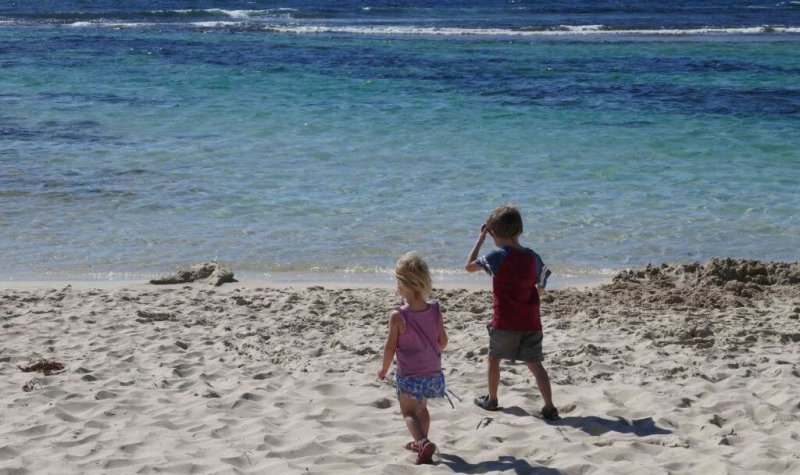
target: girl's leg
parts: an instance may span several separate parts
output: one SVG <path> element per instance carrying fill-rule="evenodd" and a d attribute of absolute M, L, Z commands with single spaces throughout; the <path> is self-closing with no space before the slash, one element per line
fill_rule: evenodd
<path fill-rule="evenodd" d="M 414 439 L 414 440 L 418 442 L 426 438 L 427 434 L 427 430 L 423 430 L 422 421 L 420 415 L 420 402 L 413 398 L 402 393 L 398 398 L 402 415 L 409 431 Z"/>
<path fill-rule="evenodd" d="M 408 429 L 415 440 L 415 444 L 411 447 L 417 452 L 416 464 L 428 464 L 432 463 L 432 458 L 437 448 L 436 445 L 427 439 L 427 432 L 430 423 L 430 419 L 426 405 L 426 400 L 418 401 L 404 394 L 400 394 L 399 399 L 401 410 Z"/>
<path fill-rule="evenodd" d="M 427 401 L 428 400 L 424 399 L 419 402 L 420 409 L 419 410 L 419 416 L 420 422 L 424 437 L 428 436 L 430 428 L 430 416 L 427 407 Z"/>

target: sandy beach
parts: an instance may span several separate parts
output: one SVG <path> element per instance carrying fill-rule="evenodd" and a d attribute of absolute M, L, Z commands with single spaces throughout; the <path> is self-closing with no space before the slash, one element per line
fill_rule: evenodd
<path fill-rule="evenodd" d="M 141 284 L 97 289 L 81 286 L 17 288 L 0 290 L 0 474 L 53 473 L 585 473 L 800 473 L 800 264 L 713 260 L 705 264 L 650 267 L 620 273 L 613 282 L 593 288 L 552 290 L 544 296 L 545 356 L 562 420 L 549 424 L 537 417 L 541 404 L 533 379 L 522 364 L 504 363 L 500 391 L 501 410 L 487 413 L 471 404 L 485 389 L 486 328 L 491 312 L 490 290 L 437 289 L 433 295 L 441 302 L 450 341 L 443 360 L 449 388 L 461 399 L 431 402 L 432 438 L 439 446 L 433 466 L 414 467 L 411 453 L 401 448 L 409 437 L 400 416 L 391 377 L 384 383 L 377 379 L 389 310 L 400 302 L 391 289 L 314 287 L 274 288 L 233 283 L 215 287 L 203 283 L 163 286 Z M 41 359 L 64 364 L 49 375 L 21 370 Z"/>

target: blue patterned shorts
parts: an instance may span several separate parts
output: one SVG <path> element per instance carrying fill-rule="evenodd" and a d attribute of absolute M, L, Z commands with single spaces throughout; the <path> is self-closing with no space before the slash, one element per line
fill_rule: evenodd
<path fill-rule="evenodd" d="M 447 397 L 445 390 L 445 381 L 443 371 L 430 376 L 414 376 L 406 377 L 398 373 L 396 376 L 396 388 L 398 396 L 404 394 L 419 400 L 430 398 Z"/>

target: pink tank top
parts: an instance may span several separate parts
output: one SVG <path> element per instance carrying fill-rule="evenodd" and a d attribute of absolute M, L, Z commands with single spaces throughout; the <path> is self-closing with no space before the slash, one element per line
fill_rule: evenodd
<path fill-rule="evenodd" d="M 427 310 L 419 311 L 412 311 L 406 306 L 396 308 L 404 320 L 405 331 L 399 337 L 396 354 L 398 362 L 398 372 L 404 376 L 427 376 L 436 374 L 441 371 L 441 352 L 438 341 L 441 316 L 440 308 L 438 302 L 431 301 Z"/>

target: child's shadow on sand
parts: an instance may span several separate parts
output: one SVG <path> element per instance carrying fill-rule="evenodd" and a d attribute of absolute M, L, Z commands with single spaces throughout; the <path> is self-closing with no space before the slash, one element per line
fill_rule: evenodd
<path fill-rule="evenodd" d="M 627 420 L 623 418 L 618 418 L 615 420 L 607 419 L 595 416 L 585 416 L 581 417 L 565 417 L 557 421 L 550 422 L 550 425 L 559 426 L 568 426 L 580 429 L 590 435 L 595 436 L 612 431 L 624 434 L 633 434 L 640 437 L 655 435 L 662 435 L 671 434 L 672 431 L 658 427 L 651 417 L 633 420 Z"/>
<path fill-rule="evenodd" d="M 522 408 L 518 406 L 514 406 L 510 407 L 500 407 L 497 411 L 507 414 L 520 417 L 528 417 L 532 415 L 529 412 Z"/>
<path fill-rule="evenodd" d="M 486 461 L 474 464 L 468 462 L 462 458 L 455 455 L 447 454 L 440 454 L 439 457 L 442 465 L 447 465 L 454 473 L 483 473 L 512 471 L 517 474 L 530 474 L 557 475 L 562 473 L 561 471 L 547 467 L 530 465 L 527 461 L 518 459 L 512 456 L 502 456 L 494 461 Z"/>
<path fill-rule="evenodd" d="M 671 434 L 671 431 L 658 427 L 651 417 L 633 420 L 627 420 L 621 417 L 615 420 L 602 418 L 597 416 L 571 416 L 547 423 L 553 426 L 568 426 L 577 428 L 593 436 L 599 435 L 612 431 L 625 434 L 633 434 L 640 437 L 655 435 Z M 440 454 L 441 463 L 457 473 L 480 473 L 512 471 L 517 474 L 542 474 L 549 475 L 562 474 L 559 470 L 547 467 L 530 465 L 527 461 L 518 459 L 512 456 L 503 456 L 494 461 L 487 461 L 474 464 L 468 462 L 462 458 L 451 454 Z M 514 406 L 498 408 L 498 412 L 521 417 L 531 417 L 530 413 L 521 407 Z M 492 418 L 483 418 L 488 420 L 485 425 L 491 424 Z"/>
<path fill-rule="evenodd" d="M 658 427 L 652 417 L 645 417 L 641 419 L 629 420 L 619 416 L 615 419 L 606 419 L 596 416 L 574 416 L 572 417 L 564 417 L 556 421 L 548 422 L 548 424 L 555 426 L 565 426 L 574 427 L 583 431 L 590 435 L 600 435 L 609 432 L 618 432 L 621 434 L 631 434 L 641 437 L 645 437 L 649 435 L 661 435 L 672 434 L 672 431 Z M 528 417 L 532 414 L 519 406 L 499 407 L 498 412 L 520 417 Z"/>
<path fill-rule="evenodd" d="M 657 426 L 651 417 L 633 420 L 629 420 L 619 417 L 615 420 L 602 418 L 597 416 L 574 416 L 570 417 L 564 417 L 559 420 L 547 423 L 554 426 L 568 426 L 580 429 L 590 435 L 595 436 L 599 435 L 612 431 L 625 434 L 633 434 L 640 437 L 655 435 L 662 435 L 671 434 L 672 431 L 661 428 Z M 521 407 L 516 406 L 499 408 L 498 412 L 521 417 L 530 416 L 532 415 Z"/>

